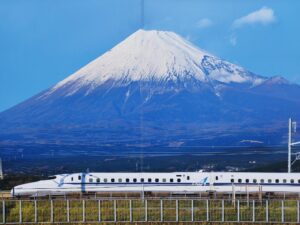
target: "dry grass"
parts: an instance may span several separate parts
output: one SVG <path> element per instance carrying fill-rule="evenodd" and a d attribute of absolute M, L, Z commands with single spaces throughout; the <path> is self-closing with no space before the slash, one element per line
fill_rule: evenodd
<path fill-rule="evenodd" d="M 79 225 L 98 225 L 96 224 L 103 225 L 110 225 L 114 224 L 119 225 L 146 225 L 144 224 L 151 225 L 192 225 L 190 224 L 197 225 L 251 225 L 255 224 L 266 225 L 287 225 L 290 223 L 253 223 L 247 222 L 249 223 L 243 222 L 136 222 L 128 223 L 130 222 L 123 223 L 125 222 L 120 223 L 116 222 L 117 223 L 111 222 L 104 222 L 100 223 L 61 223 L 57 224 L 53 223 L 53 225 L 72 225 L 70 224 Z"/>
<path fill-rule="evenodd" d="M 22 210 L 21 217 L 21 222 L 34 223 L 37 219 L 37 222 L 56 222 L 61 224 L 70 221 L 68 224 L 79 224 L 84 221 L 88 224 L 97 224 L 100 215 L 101 224 L 110 224 L 116 220 L 120 224 L 139 224 L 138 221 L 142 224 L 173 224 L 178 219 L 179 223 L 175 224 L 188 224 L 194 219 L 194 224 L 220 224 L 222 220 L 231 222 L 221 224 L 236 224 L 238 223 L 233 221 L 241 221 L 239 224 L 251 224 L 247 221 L 253 221 L 253 214 L 254 212 L 256 224 L 263 224 L 268 216 L 269 224 L 275 224 L 282 221 L 282 203 L 284 207 L 284 221 L 296 223 L 297 219 L 297 201 L 282 201 L 280 200 L 260 201 L 255 202 L 255 208 L 253 211 L 253 202 L 240 201 L 239 203 L 228 200 L 208 200 L 208 214 L 207 211 L 207 200 L 193 200 L 193 212 L 192 209 L 192 200 L 162 200 L 163 211 L 161 215 L 161 200 L 147 200 L 147 213 L 146 210 L 146 201 L 140 200 L 109 200 L 83 200 L 76 199 L 72 200 L 55 200 L 51 201 L 47 200 L 40 200 L 36 201 L 36 209 L 34 201 L 27 200 L 17 201 L 6 201 L 5 205 L 6 211 L 5 219 L 7 223 L 15 223 L 20 222 L 20 206 Z M 0 221 L 3 220 L 2 210 L 0 210 Z M 202 221 L 207 221 L 207 220 L 216 222 L 199 222 Z M 128 221 L 137 221 L 133 223 L 128 223 Z M 2 209 L 2 204 L 0 201 L 0 209 Z M 66 209 L 69 204 L 69 211 Z M 147 220 L 152 222 L 143 222 Z M 35 210 L 37 214 L 35 218 Z"/>

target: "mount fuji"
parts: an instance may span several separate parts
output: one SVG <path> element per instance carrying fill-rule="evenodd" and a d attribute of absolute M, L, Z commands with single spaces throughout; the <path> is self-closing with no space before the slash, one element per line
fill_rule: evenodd
<path fill-rule="evenodd" d="M 20 104 L 0 113 L 0 139 L 4 142 L 92 144 L 137 146 L 141 144 L 145 146 L 158 145 L 172 145 L 178 143 L 185 145 L 201 144 L 210 145 L 238 145 L 248 140 L 261 143 L 281 143 L 285 141 L 284 136 L 288 117 L 300 118 L 300 86 L 292 83 L 279 76 L 269 78 L 253 73 L 242 67 L 221 59 L 197 47 L 173 32 L 150 30 L 138 30 L 123 41 L 107 52 L 52 87 L 36 95 Z"/>

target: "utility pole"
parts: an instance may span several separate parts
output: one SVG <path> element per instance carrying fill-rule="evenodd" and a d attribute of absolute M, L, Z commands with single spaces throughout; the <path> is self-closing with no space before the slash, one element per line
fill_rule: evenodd
<path fill-rule="evenodd" d="M 2 166 L 2 160 L 0 157 L 0 180 L 4 179 L 3 171 Z"/>
<path fill-rule="evenodd" d="M 296 142 L 292 142 L 292 128 L 294 128 L 294 133 L 296 133 L 296 122 L 289 118 L 289 122 L 288 137 L 288 173 L 291 173 L 291 167 L 296 161 L 300 160 L 300 152 L 295 153 L 293 154 L 292 151 L 292 146 L 300 144 L 300 141 Z M 295 155 L 295 158 L 292 162 L 292 155 L 294 155 Z"/>
<path fill-rule="evenodd" d="M 292 135 L 292 120 L 293 119 L 289 118 L 288 127 L 288 173 L 291 173 L 291 151 Z"/>

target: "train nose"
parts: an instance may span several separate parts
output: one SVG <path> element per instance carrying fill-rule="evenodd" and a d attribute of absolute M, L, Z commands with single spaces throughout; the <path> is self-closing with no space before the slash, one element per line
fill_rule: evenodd
<path fill-rule="evenodd" d="M 11 197 L 15 197 L 15 188 L 14 187 L 12 188 L 10 194 L 11 192 Z"/>
<path fill-rule="evenodd" d="M 22 185 L 19 185 L 14 187 L 10 190 L 12 191 L 10 192 L 12 197 L 16 197 L 20 195 L 22 193 L 22 189 L 23 189 Z"/>

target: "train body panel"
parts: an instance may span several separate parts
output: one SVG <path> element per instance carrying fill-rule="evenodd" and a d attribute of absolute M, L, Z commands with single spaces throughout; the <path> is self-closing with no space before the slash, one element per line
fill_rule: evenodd
<path fill-rule="evenodd" d="M 171 192 L 203 192 L 207 191 L 243 193 L 248 192 L 287 192 L 300 193 L 300 173 L 263 173 L 241 172 L 203 172 L 184 172 L 162 173 L 78 173 L 57 175 L 52 179 L 34 182 L 14 187 L 11 191 L 12 196 L 48 195 L 53 195 L 74 193 L 83 192 Z"/>

